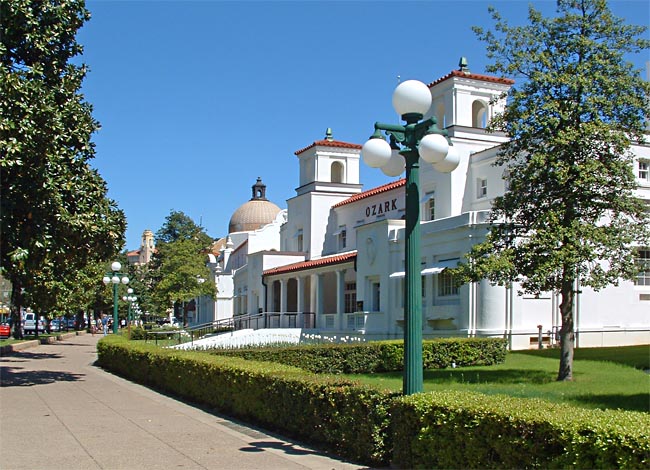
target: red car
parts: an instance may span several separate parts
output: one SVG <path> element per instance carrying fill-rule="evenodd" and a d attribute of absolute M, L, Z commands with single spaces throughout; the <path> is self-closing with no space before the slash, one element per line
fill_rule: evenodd
<path fill-rule="evenodd" d="M 9 324 L 5 323 L 1 323 L 3 324 L 0 324 L 0 338 L 6 338 L 10 337 L 11 333 Z"/>

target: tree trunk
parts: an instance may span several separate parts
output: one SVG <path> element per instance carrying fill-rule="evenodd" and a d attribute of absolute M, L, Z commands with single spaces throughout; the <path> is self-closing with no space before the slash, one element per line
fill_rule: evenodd
<path fill-rule="evenodd" d="M 562 320 L 560 332 L 560 360 L 559 371 L 557 381 L 573 381 L 573 367 L 574 345 L 575 340 L 573 310 L 575 294 L 573 279 L 563 281 L 561 292 L 561 302 L 559 306 Z"/>
<path fill-rule="evenodd" d="M 22 306 L 22 295 L 21 289 L 17 282 L 12 284 L 11 309 L 11 321 L 13 329 L 13 335 L 14 339 L 23 339 L 22 318 L 21 312 Z"/>

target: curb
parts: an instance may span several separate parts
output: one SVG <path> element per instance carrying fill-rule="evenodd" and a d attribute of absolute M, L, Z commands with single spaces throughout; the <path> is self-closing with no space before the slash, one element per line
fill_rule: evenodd
<path fill-rule="evenodd" d="M 0 347 L 0 356 L 5 356 L 10 354 L 35 347 L 41 344 L 53 344 L 59 341 L 64 341 L 79 335 L 85 335 L 87 331 L 83 330 L 66 333 L 54 336 L 46 337 L 37 340 L 35 339 L 7 345 Z"/>

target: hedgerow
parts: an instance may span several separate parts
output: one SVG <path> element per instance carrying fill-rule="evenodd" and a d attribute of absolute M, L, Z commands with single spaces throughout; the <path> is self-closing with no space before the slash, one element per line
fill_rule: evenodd
<path fill-rule="evenodd" d="M 588 410 L 537 400 L 463 392 L 422 393 L 404 397 L 398 394 L 371 388 L 341 377 L 313 373 L 288 365 L 211 354 L 158 348 L 153 345 L 130 343 L 122 337 L 107 336 L 98 343 L 98 361 L 101 366 L 127 378 L 269 429 L 334 452 L 343 457 L 368 465 L 390 465 L 402 468 L 650 468 L 650 416 L 644 413 L 610 410 Z"/>

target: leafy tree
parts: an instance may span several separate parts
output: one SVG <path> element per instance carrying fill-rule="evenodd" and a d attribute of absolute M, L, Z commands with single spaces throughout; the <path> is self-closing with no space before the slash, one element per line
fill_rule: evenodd
<path fill-rule="evenodd" d="M 558 0 L 556 17 L 545 18 L 531 6 L 529 10 L 529 26 L 512 27 L 491 7 L 496 30 L 486 32 L 479 28 L 473 28 L 480 39 L 487 43 L 487 54 L 494 62 L 488 71 L 527 78 L 521 86 L 511 88 L 507 109 L 490 124 L 490 129 L 506 132 L 512 139 L 500 147 L 496 164 L 507 167 L 509 188 L 503 196 L 495 198 L 491 215 L 493 224 L 485 242 L 475 246 L 467 256 L 469 263 L 459 269 L 465 279 L 487 279 L 500 285 L 519 283 L 522 292 L 533 294 L 549 291 L 559 292 L 562 323 L 560 333 L 561 358 L 557 380 L 573 380 L 574 312 L 575 293 L 584 285 L 597 290 L 635 276 L 634 245 L 647 243 L 650 221 L 642 203 L 634 194 L 636 187 L 630 144 L 642 141 L 644 120 L 648 115 L 649 86 L 623 57 L 627 53 L 637 53 L 648 48 L 648 41 L 639 37 L 647 28 L 628 25 L 611 14 L 605 0 Z"/>
<path fill-rule="evenodd" d="M 177 211 L 171 210 L 169 215 L 166 218 L 165 224 L 155 233 L 155 240 L 157 248 L 161 244 L 174 242 L 180 240 L 189 240 L 194 239 L 202 243 L 204 247 L 209 245 L 213 240 L 204 232 L 202 227 L 198 226 L 192 219 L 181 211 Z"/>
<path fill-rule="evenodd" d="M 211 245 L 212 239 L 189 217 L 182 212 L 172 210 L 165 223 L 156 234 L 156 252 L 152 259 L 148 282 L 153 287 L 152 300 L 157 306 L 158 312 L 164 312 L 171 304 L 177 312 L 180 308 L 181 304 L 198 296 L 207 295 L 214 297 L 216 288 L 205 262 L 206 249 Z M 185 324 L 186 316 L 182 315 Z M 201 278 L 205 282 L 198 282 Z"/>
<path fill-rule="evenodd" d="M 129 264 L 127 267 L 127 271 L 130 281 L 128 286 L 133 289 L 133 293 L 137 298 L 136 302 L 143 312 L 155 312 L 155 305 L 152 299 L 152 289 L 147 283 L 149 267 L 148 265 L 133 265 Z"/>
<path fill-rule="evenodd" d="M 21 308 L 24 302 L 38 310 L 51 307 L 53 292 L 42 287 L 61 281 L 70 285 L 63 277 L 82 269 L 90 262 L 110 258 L 122 245 L 125 226 L 124 215 L 107 196 L 106 183 L 88 163 L 96 151 L 90 137 L 100 126 L 91 114 L 91 108 L 79 91 L 86 72 L 85 66 L 71 63 L 71 59 L 82 52 L 82 47 L 75 41 L 76 32 L 90 16 L 82 0 L 38 2 L 27 0 L 0 0 L 0 151 L 0 199 L 2 237 L 0 243 L 0 258 L 3 274 L 12 282 L 12 314 L 15 324 L 19 324 Z"/>

